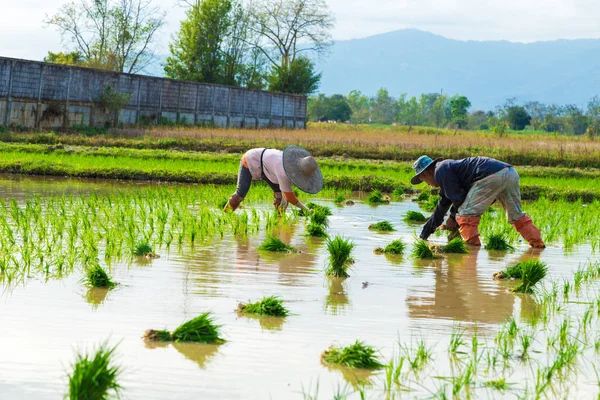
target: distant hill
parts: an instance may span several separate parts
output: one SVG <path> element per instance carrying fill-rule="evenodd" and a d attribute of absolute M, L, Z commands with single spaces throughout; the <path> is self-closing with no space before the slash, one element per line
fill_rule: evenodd
<path fill-rule="evenodd" d="M 593 95 L 600 95 L 600 39 L 562 40 L 526 44 L 501 41 L 459 41 L 416 30 L 401 30 L 360 39 L 335 42 L 330 55 L 322 62 L 316 63 L 323 74 L 320 92 L 328 94 L 346 94 L 354 88 L 372 96 L 381 87 L 387 88 L 394 97 L 406 92 L 409 96 L 438 91 L 443 88 L 445 94 L 464 94 L 472 101 L 473 108 L 490 109 L 503 103 L 507 98 L 516 97 L 521 101 L 535 100 L 548 103 L 585 105 Z"/>

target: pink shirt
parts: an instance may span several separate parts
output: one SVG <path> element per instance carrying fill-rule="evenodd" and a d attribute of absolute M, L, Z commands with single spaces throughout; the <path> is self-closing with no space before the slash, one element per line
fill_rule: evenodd
<path fill-rule="evenodd" d="M 283 168 L 282 151 L 274 149 L 268 149 L 264 152 L 263 159 L 263 168 L 265 176 L 273 183 L 278 184 L 282 192 L 287 193 L 292 193 L 292 185 Z M 259 180 L 262 178 L 260 160 L 264 148 L 254 148 L 245 153 L 244 158 L 252 176 L 253 180 Z"/>

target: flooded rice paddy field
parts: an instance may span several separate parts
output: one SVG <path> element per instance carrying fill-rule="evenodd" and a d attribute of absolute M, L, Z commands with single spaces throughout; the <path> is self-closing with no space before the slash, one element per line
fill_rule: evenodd
<path fill-rule="evenodd" d="M 375 398 L 503 398 L 596 398 L 599 389 L 596 369 L 598 341 L 598 293 L 591 277 L 575 287 L 574 271 L 600 259 L 585 242 L 565 251 L 560 242 L 533 253 L 521 242 L 511 254 L 472 249 L 468 255 L 451 255 L 435 261 L 415 260 L 408 255 L 421 226 L 404 223 L 401 218 L 409 210 L 419 211 L 419 206 L 408 199 L 374 207 L 366 204 L 357 195 L 355 206 L 337 207 L 330 199 L 310 199 L 333 208 L 328 233 L 352 239 L 356 245 L 349 279 L 328 279 L 323 272 L 327 256 L 325 241 L 304 236 L 305 218 L 291 216 L 286 223 L 275 224 L 267 218 L 271 203 L 264 197 L 248 204 L 236 214 L 255 213 L 247 233 L 220 232 L 196 241 L 193 246 L 185 238 L 181 246 L 158 244 L 155 233 L 151 236 L 160 259 L 148 260 L 123 255 L 104 260 L 105 244 L 99 243 L 99 258 L 120 285 L 113 290 L 89 289 L 82 284 L 81 261 L 59 276 L 31 270 L 22 278 L 2 282 L 0 345 L 0 398 L 5 399 L 57 399 L 65 393 L 68 372 L 76 350 L 88 349 L 106 340 L 117 345 L 118 361 L 122 367 L 125 399 L 201 398 L 242 399 L 332 398 L 344 392 L 349 398 Z M 51 196 L 96 196 L 102 198 L 144 190 L 180 190 L 122 183 L 23 179 L 6 176 L 0 179 L 0 193 L 5 201 L 14 200 L 21 209 L 33 195 L 43 207 Z M 140 338 L 146 329 L 170 329 L 210 309 L 223 329 L 225 345 L 177 344 L 147 344 Z M 320 354 L 332 344 L 348 345 L 359 339 L 378 349 L 384 362 L 393 362 L 388 371 L 357 371 L 328 367 L 320 362 Z M 494 281 L 492 274 L 531 256 L 546 262 L 551 270 L 537 296 L 513 294 L 509 290 L 515 283 Z M 240 317 L 235 311 L 239 302 L 279 295 L 293 314 L 284 319 Z M 268 232 L 301 249 L 301 254 L 272 254 L 256 250 Z M 409 246 L 406 256 L 375 255 L 373 249 L 400 237 Z M 389 220 L 398 231 L 384 234 L 368 231 L 368 225 L 381 220 Z M 232 188 L 219 189 L 197 186 L 192 189 L 222 197 Z M 448 351 L 451 340 L 457 348 L 453 357 Z M 430 354 L 418 360 L 417 348 Z M 442 243 L 446 240 L 439 235 L 432 241 Z M 198 208 L 190 207 L 190 214 L 199 213 Z M 115 204 L 114 218 L 120 214 Z"/>

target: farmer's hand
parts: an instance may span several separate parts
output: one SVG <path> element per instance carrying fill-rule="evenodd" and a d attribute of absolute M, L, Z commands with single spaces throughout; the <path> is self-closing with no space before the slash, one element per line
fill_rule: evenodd
<path fill-rule="evenodd" d="M 459 226 L 455 219 L 451 216 L 450 216 L 446 219 L 445 223 L 441 225 L 438 229 L 439 230 L 457 231 L 459 228 Z"/>

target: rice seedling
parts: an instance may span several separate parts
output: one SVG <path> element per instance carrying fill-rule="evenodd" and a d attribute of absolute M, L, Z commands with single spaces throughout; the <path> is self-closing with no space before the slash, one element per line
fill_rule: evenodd
<path fill-rule="evenodd" d="M 144 333 L 143 338 L 149 341 L 166 341 L 189 342 L 212 344 L 220 344 L 226 341 L 219 336 L 221 326 L 214 323 L 214 319 L 211 312 L 205 312 L 199 316 L 181 325 L 171 333 L 166 330 L 148 330 Z"/>
<path fill-rule="evenodd" d="M 359 340 L 357 340 L 354 344 L 344 347 L 340 347 L 330 346 L 327 350 L 322 353 L 321 358 L 322 362 L 329 364 L 340 365 L 352 368 L 371 369 L 380 369 L 385 367 L 385 365 L 381 363 L 375 349 Z"/>
<path fill-rule="evenodd" d="M 426 241 L 420 239 L 414 244 L 411 255 L 413 258 L 420 259 L 432 259 L 439 258 L 433 252 Z"/>
<path fill-rule="evenodd" d="M 320 212 L 324 214 L 325 216 L 329 216 L 333 215 L 332 211 L 330 207 L 324 205 L 320 205 L 313 202 L 307 202 L 306 207 L 314 212 Z M 301 213 L 300 215 L 306 216 L 305 214 Z"/>
<path fill-rule="evenodd" d="M 385 199 L 384 196 L 381 191 L 376 189 L 372 191 L 366 201 L 370 204 L 385 204 L 389 203 L 389 200 Z"/>
<path fill-rule="evenodd" d="M 343 195 L 339 194 L 335 196 L 334 201 L 337 204 L 343 203 L 346 199 Z"/>
<path fill-rule="evenodd" d="M 520 264 L 520 278 L 522 282 L 516 287 L 512 289 L 513 292 L 526 293 L 533 293 L 533 287 L 546 276 L 548 269 L 546 264 L 538 260 L 529 260 L 518 263 L 515 267 Z"/>
<path fill-rule="evenodd" d="M 307 235 L 313 237 L 325 238 L 328 237 L 326 230 L 323 225 L 318 224 L 314 223 L 310 223 L 306 228 Z"/>
<path fill-rule="evenodd" d="M 299 251 L 294 247 L 285 243 L 279 239 L 271 235 L 267 235 L 267 237 L 263 243 L 258 247 L 258 250 L 262 250 L 272 252 L 277 252 L 296 253 Z"/>
<path fill-rule="evenodd" d="M 390 394 L 394 386 L 402 386 L 400 379 L 405 359 L 404 357 L 393 357 L 385 367 L 385 372 L 384 387 L 386 394 Z"/>
<path fill-rule="evenodd" d="M 368 229 L 371 230 L 379 232 L 387 232 L 394 231 L 396 230 L 390 222 L 383 220 L 385 221 L 380 221 L 374 224 L 369 225 Z"/>
<path fill-rule="evenodd" d="M 421 213 L 416 211 L 409 210 L 403 219 L 405 222 L 412 223 L 417 223 L 426 222 L 427 218 Z"/>
<path fill-rule="evenodd" d="M 490 388 L 502 392 L 506 391 L 508 387 L 508 385 L 505 378 L 501 378 L 503 379 L 493 380 L 487 381 L 483 383 L 484 387 Z"/>
<path fill-rule="evenodd" d="M 245 314 L 254 314 L 266 316 L 284 317 L 289 315 L 289 311 L 283 304 L 283 300 L 280 299 L 274 296 L 270 296 L 268 297 L 264 297 L 261 301 L 253 303 L 244 304 L 240 303 L 237 308 L 238 312 Z"/>
<path fill-rule="evenodd" d="M 428 191 L 423 191 L 419 193 L 415 200 L 417 202 L 423 202 L 429 200 L 431 193 Z"/>
<path fill-rule="evenodd" d="M 133 253 L 134 255 L 139 257 L 154 258 L 159 258 L 159 256 L 153 252 L 152 246 L 151 246 L 148 242 L 144 241 L 136 244 Z"/>
<path fill-rule="evenodd" d="M 466 345 L 466 343 L 464 340 L 464 334 L 467 330 L 459 325 L 455 325 L 452 331 L 450 338 L 448 349 L 448 353 L 453 356 L 460 354 L 466 354 L 458 349 Z"/>
<path fill-rule="evenodd" d="M 86 270 L 86 276 L 84 279 L 85 283 L 88 287 L 101 288 L 110 288 L 114 287 L 118 284 L 112 280 L 112 278 L 100 264 L 96 263 L 95 265 L 91 267 Z"/>
<path fill-rule="evenodd" d="M 328 227 L 329 224 L 328 217 L 325 211 L 321 209 L 315 209 L 310 215 L 310 223 L 314 224 L 321 225 L 324 227 Z"/>
<path fill-rule="evenodd" d="M 404 242 L 400 239 L 396 239 L 388 244 L 383 248 L 379 247 L 375 248 L 374 252 L 378 254 L 389 254 L 400 255 L 404 254 L 404 253 L 406 246 Z"/>
<path fill-rule="evenodd" d="M 485 245 L 485 250 L 509 251 L 513 251 L 515 248 L 508 243 L 508 241 L 504 235 L 500 233 L 494 233 L 487 237 Z"/>
<path fill-rule="evenodd" d="M 404 195 L 405 191 L 402 187 L 398 187 L 394 189 L 392 193 L 392 196 L 398 198 L 396 197 L 400 197 Z"/>
<path fill-rule="evenodd" d="M 412 370 L 416 372 L 422 369 L 432 358 L 432 349 L 428 348 L 424 340 L 420 339 L 417 343 L 417 348 L 415 349 L 404 344 L 400 344 L 400 349 L 404 356 L 408 362 Z"/>
<path fill-rule="evenodd" d="M 77 353 L 75 362 L 72 366 L 72 371 L 68 376 L 68 393 L 67 395 L 70 400 L 99 400 L 108 399 L 114 397 L 119 397 L 123 389 L 118 382 L 122 373 L 122 368 L 114 363 L 116 347 L 108 347 L 107 343 L 103 343 L 90 354 Z"/>
<path fill-rule="evenodd" d="M 458 237 L 453 239 L 441 248 L 441 249 L 443 253 L 466 254 L 469 252 L 466 247 L 465 241 Z"/>
<path fill-rule="evenodd" d="M 326 271 L 326 275 L 338 277 L 348 277 L 349 275 L 347 271 L 354 261 L 351 255 L 352 251 L 355 247 L 355 244 L 349 240 L 338 235 L 335 238 L 327 240 L 327 247 L 329 254 Z"/>

